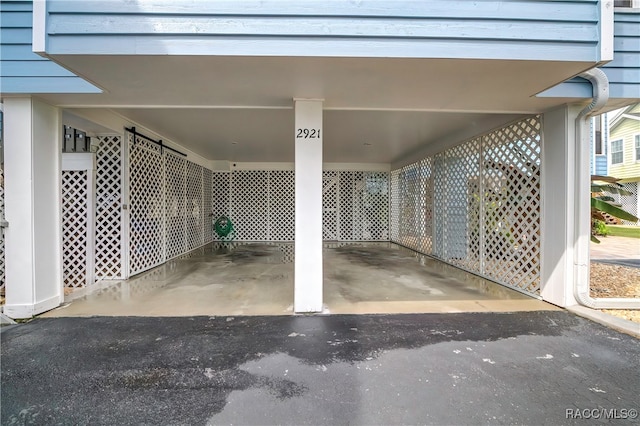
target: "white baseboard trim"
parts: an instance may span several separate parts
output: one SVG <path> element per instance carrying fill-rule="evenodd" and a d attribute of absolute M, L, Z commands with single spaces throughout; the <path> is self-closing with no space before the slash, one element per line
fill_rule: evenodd
<path fill-rule="evenodd" d="M 27 319 L 44 312 L 48 311 L 61 305 L 60 296 L 57 295 L 33 304 L 6 304 L 3 309 L 4 314 L 10 318 L 15 319 Z"/>

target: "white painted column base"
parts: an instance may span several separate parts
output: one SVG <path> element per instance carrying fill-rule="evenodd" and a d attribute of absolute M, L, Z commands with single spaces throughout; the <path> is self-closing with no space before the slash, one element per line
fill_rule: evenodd
<path fill-rule="evenodd" d="M 5 98 L 4 103 L 5 217 L 9 225 L 5 230 L 5 255 L 6 275 L 5 287 L 6 303 L 2 311 L 11 318 L 28 318 L 59 306 L 64 299 L 62 284 L 61 249 L 61 138 L 62 128 L 60 111 L 56 108 L 32 98 Z"/>
<path fill-rule="evenodd" d="M 323 104 L 321 100 L 295 100 L 295 106 L 295 256 L 294 279 L 294 312 L 299 313 L 321 312 L 323 307 L 323 261 L 322 220 L 322 120 Z"/>

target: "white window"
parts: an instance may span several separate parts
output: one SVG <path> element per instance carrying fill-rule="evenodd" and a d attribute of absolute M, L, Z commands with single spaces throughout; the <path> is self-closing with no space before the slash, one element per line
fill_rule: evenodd
<path fill-rule="evenodd" d="M 619 140 L 615 140 L 611 142 L 611 164 L 622 164 L 623 162 L 623 141 L 624 140 L 620 139 Z"/>
<path fill-rule="evenodd" d="M 638 134 L 634 136 L 635 140 L 635 159 L 636 161 L 640 161 L 640 134 Z"/>

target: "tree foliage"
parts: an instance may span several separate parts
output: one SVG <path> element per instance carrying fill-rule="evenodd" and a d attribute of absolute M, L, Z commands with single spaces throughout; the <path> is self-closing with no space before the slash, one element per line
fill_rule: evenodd
<path fill-rule="evenodd" d="M 637 217 L 622 209 L 620 205 L 615 203 L 615 198 L 611 195 L 618 195 L 625 196 L 632 195 L 632 193 L 624 189 L 623 185 L 619 183 L 619 179 L 609 176 L 591 175 L 591 240 L 597 243 L 601 242 L 595 237 L 595 230 L 597 221 L 606 221 L 605 214 L 624 220 L 634 222 L 639 221 Z"/>

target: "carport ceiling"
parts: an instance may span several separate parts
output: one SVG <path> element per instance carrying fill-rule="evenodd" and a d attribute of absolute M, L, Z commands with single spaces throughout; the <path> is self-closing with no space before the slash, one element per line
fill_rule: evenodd
<path fill-rule="evenodd" d="M 516 114 L 534 113 L 564 103 L 566 99 L 536 98 L 535 94 L 594 65 L 594 64 L 555 62 L 367 58 L 155 56 L 55 56 L 55 60 L 102 88 L 103 94 L 42 95 L 51 102 L 66 108 L 107 108 L 212 160 L 253 161 L 293 161 L 293 98 L 320 98 L 325 100 L 324 129 L 325 161 L 370 162 L 392 162 L 413 151 L 446 135 L 477 124 L 488 114 L 503 114 L 506 122 Z"/>

